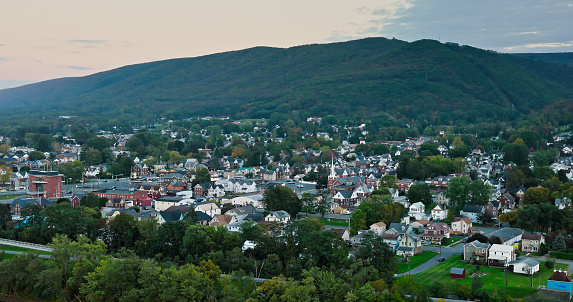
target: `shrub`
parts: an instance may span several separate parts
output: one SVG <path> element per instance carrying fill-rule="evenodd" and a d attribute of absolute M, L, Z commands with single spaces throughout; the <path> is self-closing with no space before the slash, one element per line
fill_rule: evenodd
<path fill-rule="evenodd" d="M 552 269 L 554 266 L 554 261 L 550 260 L 546 261 L 544 264 L 548 269 Z"/>

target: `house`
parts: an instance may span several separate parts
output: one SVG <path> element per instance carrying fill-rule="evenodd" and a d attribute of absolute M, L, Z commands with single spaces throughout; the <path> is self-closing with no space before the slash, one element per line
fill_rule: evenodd
<path fill-rule="evenodd" d="M 569 293 L 569 298 L 571 298 L 573 291 L 573 281 L 571 277 L 567 273 L 567 271 L 555 270 L 554 271 L 553 275 L 548 278 L 547 285 L 547 289 L 562 291 L 565 291 Z"/>
<path fill-rule="evenodd" d="M 447 218 L 447 211 L 445 207 L 445 205 L 439 204 L 437 204 L 431 211 L 431 216 L 433 220 L 437 220 L 438 221 L 443 220 Z"/>
<path fill-rule="evenodd" d="M 334 232 L 340 236 L 346 242 L 350 242 L 351 236 L 351 235 L 348 229 L 331 228 L 329 230 Z"/>
<path fill-rule="evenodd" d="M 450 238 L 450 229 L 447 224 L 439 222 L 430 222 L 424 229 L 423 233 L 421 236 L 424 241 L 436 244 L 441 243 L 442 238 Z"/>
<path fill-rule="evenodd" d="M 264 221 L 269 222 L 286 222 L 290 221 L 291 215 L 285 211 L 282 210 L 278 211 L 273 211 L 268 214 L 264 219 Z"/>
<path fill-rule="evenodd" d="M 258 188 L 257 190 L 256 182 L 251 180 L 242 180 L 244 181 L 239 181 L 233 182 L 233 192 L 236 193 L 252 193 L 257 192 Z"/>
<path fill-rule="evenodd" d="M 486 206 L 486 210 L 494 219 L 498 220 L 501 208 L 501 205 L 499 201 L 495 200 L 490 200 Z"/>
<path fill-rule="evenodd" d="M 465 270 L 464 268 L 460 268 L 452 267 L 450 270 L 450 276 L 451 278 L 460 279 L 464 279 L 465 277 Z"/>
<path fill-rule="evenodd" d="M 381 236 L 386 230 L 386 224 L 383 222 L 379 222 L 375 223 L 370 226 L 370 230 L 374 231 L 378 236 Z"/>
<path fill-rule="evenodd" d="M 496 199 L 500 204 L 499 207 L 502 212 L 505 210 L 510 210 L 515 209 L 516 202 L 516 198 L 514 196 L 507 192 L 505 192 Z"/>
<path fill-rule="evenodd" d="M 424 227 L 425 227 L 431 222 L 425 219 L 421 219 L 411 223 L 410 225 L 413 229 L 415 232 L 419 233 L 423 232 Z"/>
<path fill-rule="evenodd" d="M 415 217 L 416 220 L 422 219 L 425 214 L 425 205 L 421 202 L 417 202 L 415 203 L 410 205 L 408 215 L 411 216 Z"/>
<path fill-rule="evenodd" d="M 139 163 L 135 165 L 134 166 L 132 169 L 132 176 L 136 177 L 139 176 L 148 175 L 150 174 L 149 167 L 145 164 Z"/>
<path fill-rule="evenodd" d="M 204 203 L 197 203 L 195 209 L 198 212 L 202 212 L 207 214 L 212 217 L 221 214 L 221 210 L 215 203 L 211 202 L 206 202 Z"/>
<path fill-rule="evenodd" d="M 488 266 L 504 266 L 512 261 L 516 260 L 516 255 L 513 246 L 511 246 L 500 244 L 493 244 L 490 248 L 488 252 Z"/>
<path fill-rule="evenodd" d="M 541 245 L 545 243 L 545 237 L 541 234 L 537 233 L 539 234 L 522 234 L 521 239 L 521 250 L 524 252 L 535 253 L 539 252 Z"/>
<path fill-rule="evenodd" d="M 203 212 L 196 212 L 197 214 L 197 224 L 204 225 L 208 225 L 209 223 L 212 219 L 212 217 Z"/>
<path fill-rule="evenodd" d="M 464 261 L 469 261 L 473 259 L 476 261 L 487 261 L 488 257 L 488 253 L 491 246 L 489 243 L 482 243 L 477 240 L 471 242 L 464 245 L 463 257 Z"/>
<path fill-rule="evenodd" d="M 435 199 L 435 201 L 437 204 L 446 205 L 446 206 L 449 205 L 450 201 L 450 199 L 446 197 L 446 191 L 442 191 L 438 193 L 437 192 Z"/>
<path fill-rule="evenodd" d="M 386 244 L 391 248 L 393 252 L 396 252 L 397 248 L 399 247 L 402 236 L 400 234 L 396 233 L 383 233 L 381 237 Z"/>
<path fill-rule="evenodd" d="M 407 224 L 399 223 L 391 223 L 386 232 L 384 233 L 397 234 L 403 234 L 403 235 L 411 233 L 413 229 L 411 225 Z"/>
<path fill-rule="evenodd" d="M 229 224 L 233 221 L 234 217 L 230 215 L 227 215 L 215 214 L 209 224 L 209 225 L 214 226 L 225 226 Z"/>
<path fill-rule="evenodd" d="M 472 226 L 472 222 L 469 218 L 465 217 L 455 217 L 453 222 L 451 224 L 451 228 L 452 234 L 457 234 L 455 235 L 462 234 L 469 234 L 471 231 Z"/>
<path fill-rule="evenodd" d="M 536 273 L 539 269 L 539 262 L 533 259 L 529 258 L 523 258 L 525 259 L 520 259 L 513 261 L 509 263 L 510 268 L 513 268 L 514 273 L 531 275 Z"/>
<path fill-rule="evenodd" d="M 418 236 L 414 234 L 408 234 L 401 237 L 398 247 L 396 251 L 396 255 L 401 256 L 413 256 L 418 254 L 422 252 L 422 239 Z"/>
<path fill-rule="evenodd" d="M 172 206 L 182 205 L 183 198 L 173 197 L 162 197 L 155 200 L 155 210 L 159 211 L 163 211 L 167 209 Z"/>
<path fill-rule="evenodd" d="M 483 206 L 473 205 L 465 205 L 460 213 L 460 215 L 461 215 L 468 218 L 474 223 L 478 223 L 479 221 L 479 216 L 485 212 L 485 208 Z"/>

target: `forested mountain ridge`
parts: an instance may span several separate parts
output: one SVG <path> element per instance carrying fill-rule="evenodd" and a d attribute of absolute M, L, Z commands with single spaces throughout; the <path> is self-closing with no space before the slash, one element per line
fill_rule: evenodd
<path fill-rule="evenodd" d="M 492 120 L 512 120 L 558 101 L 573 98 L 573 67 L 484 50 L 450 43 L 443 44 L 432 40 L 422 40 L 409 43 L 394 39 L 369 38 L 339 43 L 299 46 L 285 49 L 260 47 L 193 58 L 174 59 L 128 66 L 79 78 L 63 78 L 0 91 L 0 106 L 12 113 L 5 118 L 6 123 L 18 119 L 72 115 L 88 118 L 106 117 L 114 119 L 150 119 L 156 117 L 182 118 L 197 115 L 229 115 L 233 118 L 248 117 L 268 117 L 275 112 L 285 113 L 294 119 L 331 114 L 346 118 L 365 118 L 382 126 L 393 124 L 397 120 L 415 120 L 433 123 L 477 122 Z"/>

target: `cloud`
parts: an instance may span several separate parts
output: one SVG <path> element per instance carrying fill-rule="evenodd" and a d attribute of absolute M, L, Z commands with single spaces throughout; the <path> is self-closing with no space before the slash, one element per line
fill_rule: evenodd
<path fill-rule="evenodd" d="M 72 43 L 85 44 L 102 44 L 107 42 L 104 40 L 94 40 L 80 39 L 76 39 L 74 40 L 69 40 L 68 42 Z"/>
<path fill-rule="evenodd" d="M 64 68 L 78 70 L 93 70 L 94 68 L 79 66 L 67 65 L 69 66 L 60 66 L 58 67 Z"/>
<path fill-rule="evenodd" d="M 393 2 L 392 5 L 361 7 L 358 12 L 370 15 L 372 19 L 354 32 L 347 32 L 347 36 L 360 35 L 395 37 L 402 40 L 411 41 L 423 39 L 431 39 L 454 42 L 486 49 L 491 49 L 500 51 L 514 49 L 522 45 L 530 49 L 537 48 L 542 48 L 546 41 L 552 41 L 558 44 L 548 44 L 548 47 L 568 47 L 569 41 L 573 40 L 572 22 L 573 8 L 570 0 L 517 0 L 505 1 L 493 0 L 471 1 L 434 0 L 430 1 L 415 0 L 411 1 Z"/>
<path fill-rule="evenodd" d="M 532 43 L 524 45 L 514 46 L 504 47 L 505 50 L 510 51 L 525 49 L 546 48 L 554 48 L 569 47 L 573 46 L 573 41 L 568 41 L 570 42 L 561 42 L 539 43 Z"/>
<path fill-rule="evenodd" d="M 0 61 L 4 61 L 4 62 L 9 60 L 6 58 L 1 58 L 0 56 Z"/>

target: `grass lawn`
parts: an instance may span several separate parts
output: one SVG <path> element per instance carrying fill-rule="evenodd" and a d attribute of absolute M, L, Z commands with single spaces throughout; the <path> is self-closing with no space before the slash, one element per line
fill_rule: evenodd
<path fill-rule="evenodd" d="M 505 275 L 502 268 L 481 267 L 479 272 L 487 274 L 480 279 L 483 281 L 483 287 L 491 294 L 495 291 L 501 296 L 509 295 L 513 298 L 521 298 L 536 292 L 541 279 L 541 285 L 546 285 L 546 281 L 553 273 L 553 269 L 547 269 L 541 261 L 540 266 L 540 271 L 533 275 L 533 288 L 530 287 L 530 276 L 512 273 L 508 273 L 508 286 L 505 285 Z M 414 275 L 419 283 L 428 287 L 437 282 L 444 284 L 451 293 L 455 293 L 456 289 L 461 285 L 466 285 L 471 286 L 471 278 L 468 277 L 476 271 L 477 267 L 468 264 L 460 260 L 460 256 L 456 255 L 437 265 L 421 273 Z M 466 268 L 466 278 L 461 280 L 454 279 L 450 278 L 449 273 L 452 267 Z M 555 263 L 555 269 L 567 269 L 568 265 Z"/>
<path fill-rule="evenodd" d="M 321 219 L 320 222 L 324 225 L 343 226 L 348 226 L 348 220 L 340 219 Z"/>
<path fill-rule="evenodd" d="M 449 245 L 453 243 L 461 241 L 461 238 L 453 237 L 451 238 L 447 238 L 447 239 L 443 245 L 442 243 L 442 247 L 448 246 Z M 440 246 L 440 244 L 429 244 L 432 246 Z"/>
<path fill-rule="evenodd" d="M 44 255 L 52 255 L 52 253 L 50 252 L 36 250 L 7 245 L 0 245 L 0 250 L 13 251 L 17 252 L 28 253 Z"/>
<path fill-rule="evenodd" d="M 18 196 L 25 195 L 23 194 L 10 194 L 8 195 L 4 195 L 0 196 L 0 200 L 6 200 L 14 198 Z"/>
<path fill-rule="evenodd" d="M 439 253 L 427 251 L 424 251 L 420 254 L 410 258 L 410 269 L 413 269 L 418 266 L 428 261 L 438 255 Z M 404 261 L 398 263 L 398 267 L 399 267 L 398 273 L 401 273 L 408 272 L 408 262 L 403 260 L 405 259 L 402 257 L 396 256 L 401 259 L 397 261 Z"/>

